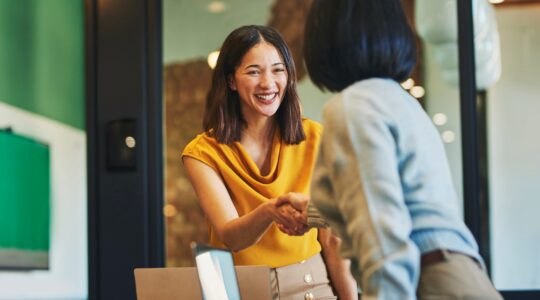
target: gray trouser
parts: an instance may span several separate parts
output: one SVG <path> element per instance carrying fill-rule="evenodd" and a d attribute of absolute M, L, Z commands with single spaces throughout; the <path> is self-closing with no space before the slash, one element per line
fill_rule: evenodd
<path fill-rule="evenodd" d="M 470 257 L 462 254 L 443 250 L 443 260 L 439 262 L 422 267 L 419 285 L 417 291 L 418 299 L 423 300 L 457 299 L 472 300 L 503 299 L 494 287 L 487 275 L 476 261 Z"/>

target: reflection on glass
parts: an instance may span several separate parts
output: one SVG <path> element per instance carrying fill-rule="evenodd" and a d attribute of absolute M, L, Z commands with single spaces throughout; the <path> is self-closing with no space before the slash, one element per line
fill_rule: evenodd
<path fill-rule="evenodd" d="M 444 144 L 451 170 L 454 183 L 461 200 L 462 198 L 462 165 L 460 115 L 460 102 L 458 72 L 459 74 L 457 31 L 457 5 L 455 0 L 416 0 L 414 9 L 416 30 L 420 38 L 420 47 L 422 51 L 422 60 L 419 62 L 422 66 L 424 82 L 422 84 L 424 96 L 422 100 L 427 113 L 432 116 L 433 121 L 437 126 Z"/>
<path fill-rule="evenodd" d="M 432 118 L 435 125 L 440 126 L 444 125 L 446 124 L 448 120 L 447 116 L 443 113 L 436 113 Z"/>
<path fill-rule="evenodd" d="M 412 78 L 408 78 L 408 79 L 401 83 L 401 85 L 405 90 L 409 90 L 414 86 L 415 82 Z"/>
<path fill-rule="evenodd" d="M 421 86 L 413 86 L 410 90 L 410 94 L 414 97 L 418 99 L 424 97 L 425 93 L 425 89 Z"/>
<path fill-rule="evenodd" d="M 455 134 L 454 132 L 450 130 L 445 130 L 447 131 L 443 131 L 441 135 L 444 142 L 447 143 L 452 143 L 455 139 Z"/>

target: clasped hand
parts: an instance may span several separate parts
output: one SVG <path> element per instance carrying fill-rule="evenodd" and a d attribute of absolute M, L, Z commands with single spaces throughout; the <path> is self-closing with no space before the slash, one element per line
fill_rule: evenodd
<path fill-rule="evenodd" d="M 274 221 L 279 229 L 286 234 L 294 236 L 301 236 L 311 229 L 307 224 L 307 209 L 309 198 L 309 196 L 298 193 L 287 193 L 274 199 L 274 205 L 276 209 L 276 217 Z"/>

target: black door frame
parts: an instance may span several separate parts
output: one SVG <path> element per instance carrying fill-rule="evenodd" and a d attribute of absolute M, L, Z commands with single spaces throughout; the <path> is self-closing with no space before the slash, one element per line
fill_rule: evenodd
<path fill-rule="evenodd" d="M 135 299 L 135 291 L 133 269 L 139 267 L 164 267 L 163 188 L 162 94 L 161 0 L 85 0 L 86 56 L 86 116 L 88 168 L 89 299 Z M 107 124 L 116 120 L 131 120 L 135 122 L 135 169 L 112 169 L 107 163 Z"/>
<path fill-rule="evenodd" d="M 473 16 L 471 0 L 458 0 L 459 56 L 460 104 L 462 147 L 463 188 L 464 206 L 464 220 L 476 239 L 479 245 L 481 254 L 486 261 L 486 265 L 490 267 L 490 261 L 489 236 L 484 234 L 485 227 L 489 225 L 489 216 L 487 208 L 480 205 L 479 196 L 482 189 L 480 185 L 480 157 L 486 153 L 480 153 L 478 114 L 476 103 L 477 94 L 476 89 L 474 45 Z M 487 218 L 485 222 L 481 222 L 482 218 Z"/>

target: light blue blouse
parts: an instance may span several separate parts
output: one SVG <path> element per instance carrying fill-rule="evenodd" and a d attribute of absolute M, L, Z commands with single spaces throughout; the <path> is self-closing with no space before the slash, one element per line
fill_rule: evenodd
<path fill-rule="evenodd" d="M 436 249 L 448 249 L 468 254 L 481 262 L 476 242 L 458 214 L 458 197 L 452 181 L 447 159 L 440 136 L 431 121 L 417 101 L 392 80 L 375 78 L 357 82 L 339 93 L 326 104 L 323 117 L 324 130 L 318 161 L 315 168 L 311 197 L 314 204 L 342 238 L 342 255 L 351 259 L 353 272 L 363 292 L 362 299 L 416 299 L 416 291 L 420 270 L 420 255 Z"/>

